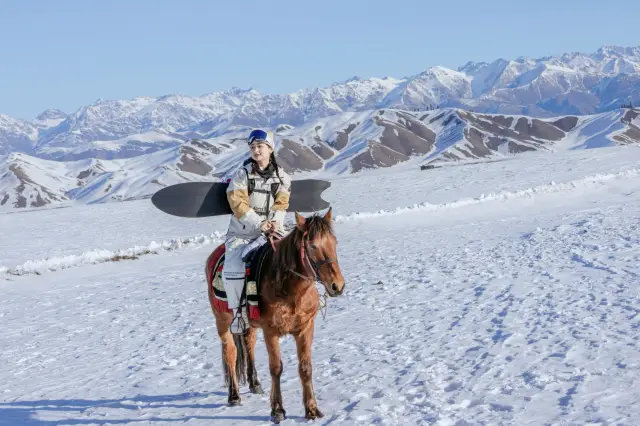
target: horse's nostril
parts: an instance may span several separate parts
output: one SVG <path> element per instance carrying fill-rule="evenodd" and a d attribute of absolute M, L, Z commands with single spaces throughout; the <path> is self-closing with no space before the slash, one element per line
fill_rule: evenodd
<path fill-rule="evenodd" d="M 332 289 L 334 292 L 338 292 L 339 291 L 338 287 L 334 282 L 332 285 Z"/>

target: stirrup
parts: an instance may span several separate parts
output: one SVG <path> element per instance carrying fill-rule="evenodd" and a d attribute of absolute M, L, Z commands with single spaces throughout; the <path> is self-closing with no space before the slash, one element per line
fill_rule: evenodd
<path fill-rule="evenodd" d="M 232 322 L 229 327 L 229 331 L 233 334 L 238 335 L 243 335 L 247 334 L 249 326 L 248 319 L 248 315 L 246 312 L 246 305 L 242 305 L 237 308 L 233 318 Z M 236 325 L 234 328 L 234 324 Z"/>

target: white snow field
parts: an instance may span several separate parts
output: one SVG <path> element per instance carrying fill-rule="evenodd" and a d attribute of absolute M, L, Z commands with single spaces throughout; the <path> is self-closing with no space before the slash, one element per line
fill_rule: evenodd
<path fill-rule="evenodd" d="M 525 154 L 507 160 L 421 171 L 413 167 L 401 167 L 336 178 L 324 197 L 333 203 L 340 264 L 347 283 L 344 296 L 329 300 L 325 319 L 318 315 L 313 346 L 313 372 L 316 397 L 325 417 L 311 423 L 322 425 L 640 425 L 640 146 Z M 0 214 L 0 425 L 142 425 L 146 424 L 237 425 L 270 425 L 268 361 L 261 332 L 257 343 L 257 368 L 265 395 L 254 395 L 241 388 L 242 406 L 227 407 L 218 336 L 208 302 L 203 269 L 206 257 L 222 240 L 229 217 L 182 219 L 157 212 L 148 200 Z M 282 338 L 282 392 L 288 417 L 282 424 L 305 423 L 294 340 Z M 138 256 L 135 260 L 107 261 L 117 255 Z"/>

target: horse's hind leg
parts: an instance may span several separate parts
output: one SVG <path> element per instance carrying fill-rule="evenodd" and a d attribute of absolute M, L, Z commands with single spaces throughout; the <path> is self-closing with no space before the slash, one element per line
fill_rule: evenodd
<path fill-rule="evenodd" d="M 299 365 L 299 374 L 303 390 L 303 402 L 305 409 L 305 417 L 308 419 L 320 418 L 324 416 L 322 412 L 318 408 L 315 396 L 312 379 L 312 364 L 311 351 L 314 329 L 314 321 L 311 321 L 304 331 L 295 336 Z"/>
<path fill-rule="evenodd" d="M 244 340 L 247 351 L 247 376 L 251 393 L 258 394 L 263 394 L 264 392 L 259 381 L 255 363 L 255 348 L 257 337 L 257 328 L 250 327 L 247 334 L 244 336 Z"/>

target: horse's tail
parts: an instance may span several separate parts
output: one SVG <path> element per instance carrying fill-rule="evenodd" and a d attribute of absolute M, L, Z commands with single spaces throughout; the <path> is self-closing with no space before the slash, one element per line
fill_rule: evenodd
<path fill-rule="evenodd" d="M 240 335 L 233 335 L 234 344 L 236 348 L 236 367 L 235 372 L 239 386 L 247 384 L 247 377 L 246 373 L 247 369 L 247 348 L 245 342 L 244 336 Z M 231 379 L 231 372 L 226 362 L 224 362 L 224 354 L 222 355 L 225 379 L 225 385 L 229 386 Z"/>
<path fill-rule="evenodd" d="M 237 351 L 236 360 L 236 374 L 238 381 L 239 385 L 244 385 L 247 381 L 247 352 L 248 352 L 244 336 L 238 335 L 234 335 L 234 343 L 236 347 Z"/>

